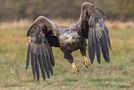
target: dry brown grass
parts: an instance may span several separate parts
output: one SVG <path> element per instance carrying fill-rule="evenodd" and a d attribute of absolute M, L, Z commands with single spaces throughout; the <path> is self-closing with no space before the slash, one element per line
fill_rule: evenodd
<path fill-rule="evenodd" d="M 28 20 L 19 20 L 19 21 L 5 22 L 1 23 L 0 25 L 0 29 L 4 29 L 7 30 L 5 29 L 16 28 L 23 28 L 29 26 L 32 22 Z"/>
<path fill-rule="evenodd" d="M 109 26 L 108 27 L 116 29 L 122 29 L 129 28 L 133 28 L 134 30 L 134 21 L 123 22 L 119 21 L 112 21 L 114 22 L 110 21 L 108 21 L 105 23 Z"/>
<path fill-rule="evenodd" d="M 77 22 L 75 20 L 71 20 L 67 19 L 68 20 L 62 19 L 55 19 L 53 20 L 56 24 L 57 23 L 58 26 L 63 27 L 68 27 L 73 25 Z"/>
<path fill-rule="evenodd" d="M 27 27 L 31 25 L 32 23 L 32 21 L 28 20 L 19 20 L 21 21 L 17 21 L 2 23 L 0 25 L 0 29 L 4 29 L 5 27 L 5 29 L 10 27 L 11 28 L 16 28 L 21 27 L 19 28 L 23 27 Z M 110 28 L 119 29 L 130 28 L 134 28 L 134 21 L 120 22 L 122 21 L 106 21 L 106 25 Z M 78 21 L 67 19 L 52 19 L 52 21 L 54 21 L 58 26 L 63 27 L 68 27 L 73 25 Z"/>

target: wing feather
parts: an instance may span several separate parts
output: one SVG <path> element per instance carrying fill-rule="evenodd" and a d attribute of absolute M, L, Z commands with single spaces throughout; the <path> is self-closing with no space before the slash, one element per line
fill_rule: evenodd
<path fill-rule="evenodd" d="M 41 45 L 39 45 L 39 56 L 38 54 L 39 63 L 42 75 L 43 79 L 44 81 L 45 79 L 45 69 L 43 63 L 42 50 L 41 52 L 42 48 L 41 50 Z"/>
<path fill-rule="evenodd" d="M 48 66 L 51 73 L 53 76 L 53 71 L 51 61 L 50 59 L 52 58 L 50 58 L 51 56 L 48 50 L 49 50 L 48 47 L 49 46 L 44 47 L 46 48 L 46 52 L 48 61 Z"/>
<path fill-rule="evenodd" d="M 35 68 L 35 57 L 33 53 L 31 53 L 31 63 L 32 69 L 34 80 L 36 79 L 36 75 Z"/>
<path fill-rule="evenodd" d="M 44 46 L 46 45 L 43 45 L 42 50 L 43 48 L 43 52 L 44 54 L 43 55 L 44 59 L 47 59 L 45 60 L 43 60 L 43 63 L 46 70 L 47 76 L 49 79 L 50 77 L 49 66 L 47 66 L 51 63 L 48 63 L 47 52 L 45 47 Z"/>
<path fill-rule="evenodd" d="M 95 52 L 94 40 L 91 38 L 95 37 L 93 36 L 93 32 L 88 32 L 88 42 L 91 42 L 89 43 L 88 44 L 88 53 L 91 61 L 89 62 L 93 63 L 94 62 Z M 92 29 L 92 27 L 89 28 Z"/>
<path fill-rule="evenodd" d="M 28 44 L 27 52 L 26 65 L 26 70 L 28 68 L 30 61 L 30 57 L 31 53 L 30 44 Z"/>
<path fill-rule="evenodd" d="M 105 61 L 109 62 L 110 61 L 109 50 L 110 48 L 111 50 L 111 45 L 110 41 L 109 34 L 108 30 L 104 22 L 103 15 L 102 16 L 103 12 L 99 9 L 99 10 L 96 9 L 91 15 L 88 21 L 89 26 L 88 35 L 88 50 L 91 64 L 93 64 L 94 59 L 95 55 L 96 55 L 98 63 L 100 63 L 101 62 L 100 53 L 102 51 L 103 56 L 105 60 Z"/>
<path fill-rule="evenodd" d="M 51 47 L 48 41 L 48 39 L 46 35 L 46 32 L 48 32 L 57 27 L 48 19 L 45 17 L 41 16 L 39 17 L 38 17 L 30 28 L 27 33 L 27 37 L 28 36 L 30 37 L 30 41 L 28 45 L 27 51 L 26 66 L 26 70 L 28 67 L 30 62 L 30 58 L 31 60 L 31 64 L 32 68 L 33 76 L 35 80 L 39 80 L 40 76 L 40 70 L 44 81 L 46 79 L 46 75 L 49 79 L 52 74 L 53 76 L 53 67 L 55 63 L 54 64 L 54 59 Z M 49 35 L 48 33 L 47 35 Z M 31 58 L 30 57 L 31 55 Z"/>

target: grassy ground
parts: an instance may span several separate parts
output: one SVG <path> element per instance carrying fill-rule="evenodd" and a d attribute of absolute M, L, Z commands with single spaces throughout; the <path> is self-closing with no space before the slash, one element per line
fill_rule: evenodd
<path fill-rule="evenodd" d="M 56 61 L 56 65 L 54 68 L 54 76 L 51 77 L 51 79 L 46 79 L 46 81 L 43 81 L 42 79 L 38 82 L 33 80 L 31 69 L 31 66 L 26 72 L 25 67 L 25 61 L 27 44 L 28 40 L 26 36 L 26 32 L 28 28 L 28 27 L 24 25 L 17 27 L 19 26 L 12 27 L 12 25 L 8 25 L 8 24 L 3 27 L 2 25 L 0 28 L 0 90 L 4 89 L 5 90 L 43 90 L 41 89 L 48 90 L 134 90 L 134 30 L 129 28 L 123 29 L 109 29 L 110 33 L 112 46 L 111 59 L 111 63 L 108 64 L 103 61 L 100 65 L 95 62 L 93 65 L 91 65 L 89 69 L 86 69 L 83 65 L 82 57 L 79 52 L 80 51 L 77 51 L 73 54 L 75 58 L 75 62 L 78 66 L 80 70 L 80 73 L 78 77 L 78 80 L 74 80 L 72 74 L 71 70 L 71 66 L 65 59 L 64 61 L 63 55 L 59 49 L 54 49 L 54 54 Z"/>

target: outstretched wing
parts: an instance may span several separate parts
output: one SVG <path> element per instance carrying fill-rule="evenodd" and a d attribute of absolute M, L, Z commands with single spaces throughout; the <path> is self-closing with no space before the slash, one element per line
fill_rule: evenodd
<path fill-rule="evenodd" d="M 35 21 L 30 28 L 27 33 L 28 34 L 26 35 L 30 37 L 30 40 L 28 46 L 27 52 L 26 69 L 27 69 L 29 65 L 31 59 L 31 65 L 34 79 L 39 80 L 40 76 L 40 71 L 41 71 L 43 79 L 44 79 L 45 81 L 46 75 L 49 79 L 52 74 L 53 76 L 53 68 L 54 64 L 55 64 L 53 55 L 51 47 L 48 41 L 48 38 L 46 36 L 47 32 L 54 30 L 56 27 L 57 26 L 53 24 L 50 20 L 43 16 L 39 16 Z"/>
<path fill-rule="evenodd" d="M 109 33 L 107 28 L 104 22 L 104 14 L 102 10 L 101 12 L 101 10 L 97 8 L 93 10 L 90 17 L 88 21 L 89 26 L 88 35 L 88 51 L 91 62 L 91 65 L 94 61 L 94 59 L 95 55 L 96 55 L 98 63 L 100 63 L 101 58 L 100 55 L 101 50 L 103 55 L 103 56 L 105 60 L 105 61 L 109 62 L 110 60 L 109 52 L 109 48 L 111 49 L 110 39 L 109 37 Z"/>

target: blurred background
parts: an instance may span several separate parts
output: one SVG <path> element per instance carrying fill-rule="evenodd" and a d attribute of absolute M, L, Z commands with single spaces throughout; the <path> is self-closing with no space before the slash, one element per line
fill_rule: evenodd
<path fill-rule="evenodd" d="M 98 7 L 103 10 L 106 14 L 108 19 L 113 20 L 121 20 L 123 21 L 134 20 L 134 10 L 133 12 L 134 6 L 134 0 L 0 0 L 0 22 L 7 21 L 15 20 L 26 19 L 32 19 L 32 20 L 36 18 L 40 15 L 44 15 L 47 17 L 56 18 L 73 19 L 78 19 L 80 12 L 82 2 L 87 1 L 89 1 L 93 3 Z"/>

